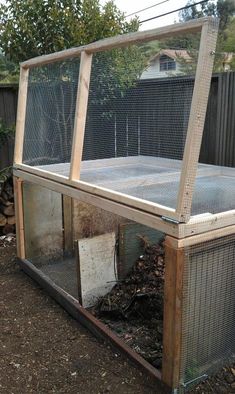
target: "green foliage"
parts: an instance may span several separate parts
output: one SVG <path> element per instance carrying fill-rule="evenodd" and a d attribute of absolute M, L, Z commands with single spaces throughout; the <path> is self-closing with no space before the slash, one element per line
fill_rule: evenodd
<path fill-rule="evenodd" d="M 126 22 L 124 15 L 115 5 L 113 1 L 109 1 L 102 7 L 99 0 L 28 0 L 22 1 L 8 0 L 0 8 L 0 49 L 10 61 L 16 64 L 30 58 L 76 46 L 84 45 L 103 38 L 138 30 L 139 25 L 137 19 Z M 104 53 L 101 57 L 103 68 L 103 75 L 97 83 L 97 89 L 101 89 L 101 83 L 106 82 L 110 87 L 108 91 L 110 98 L 116 96 L 118 89 L 123 93 L 126 89 L 141 73 L 143 65 L 141 52 L 136 48 L 132 47 L 124 51 L 118 50 Z M 52 77 L 55 81 L 77 79 L 77 75 L 71 73 L 72 68 L 59 64 Z M 44 69 L 40 68 L 35 79 L 40 80 L 46 79 Z M 107 82 L 107 76 L 114 71 L 115 78 Z M 92 62 L 96 63 L 95 55 Z M 0 79 L 1 77 L 1 63 L 0 65 Z M 98 98 L 101 100 L 101 93 Z"/>
<path fill-rule="evenodd" d="M 12 61 L 17 63 L 36 56 L 54 52 L 74 46 L 84 45 L 102 38 L 137 30 L 138 28 L 138 23 L 136 19 L 126 23 L 123 13 L 118 10 L 113 1 L 108 1 L 105 6 L 101 6 L 99 0 L 26 0 L 22 1 L 12 0 L 7 0 L 6 4 L 2 4 L 0 8 L 0 46 L 3 53 Z"/>
<path fill-rule="evenodd" d="M 8 60 L 5 56 L 1 55 L 0 56 L 0 82 L 1 84 L 14 83 L 18 83 L 19 77 L 19 67 L 13 62 Z"/>
<path fill-rule="evenodd" d="M 229 24 L 226 30 L 225 31 L 224 48 L 225 51 L 227 52 L 231 52 L 235 53 L 235 17 Z"/>
<path fill-rule="evenodd" d="M 185 21 L 202 17 L 207 16 L 212 16 L 220 18 L 220 33 L 222 33 L 226 28 L 229 22 L 233 16 L 235 12 L 235 4 L 234 0 L 218 0 L 216 1 L 210 1 L 197 6 L 193 5 L 189 8 L 181 11 L 179 15 L 181 21 Z M 192 4 L 196 2 L 196 0 L 190 1 L 186 4 L 188 5 Z"/>
<path fill-rule="evenodd" d="M 7 126 L 5 122 L 0 118 L 0 144 L 3 144 L 6 140 L 9 137 L 13 136 L 15 131 L 15 125 L 9 126 Z"/>
<path fill-rule="evenodd" d="M 235 14 L 235 0 L 219 0 L 217 1 L 211 1 L 197 6 L 193 5 L 189 8 L 184 10 L 179 13 L 179 18 L 181 22 L 206 16 L 212 16 L 220 18 L 220 25 L 216 51 L 217 53 L 215 59 L 214 72 L 224 71 L 223 65 L 224 61 L 224 52 L 235 52 L 235 47 L 234 43 L 235 39 L 235 30 L 234 26 Z M 186 35 L 173 38 L 166 41 L 166 45 L 169 47 L 179 49 L 187 49 L 192 57 L 195 50 L 199 49 L 200 34 L 195 35 Z M 235 69 L 235 60 L 232 60 L 230 64 L 230 69 Z M 186 4 L 192 4 L 191 0 Z M 193 1 L 195 4 L 196 0 Z M 184 64 L 183 66 L 188 66 Z"/>

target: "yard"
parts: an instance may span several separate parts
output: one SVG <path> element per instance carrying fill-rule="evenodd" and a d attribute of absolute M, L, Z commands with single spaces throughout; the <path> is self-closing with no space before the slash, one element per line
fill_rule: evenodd
<path fill-rule="evenodd" d="M 0 240 L 0 311 L 1 315 L 0 344 L 1 348 L 0 369 L 0 393 L 94 393 L 146 393 L 150 394 L 157 392 L 153 384 L 137 369 L 121 356 L 117 354 L 106 345 L 99 342 L 86 330 L 74 320 L 59 306 L 34 282 L 21 272 L 16 263 L 14 237 L 9 246 L 7 241 Z M 235 393 L 235 369 L 231 368 L 224 368 L 220 373 L 195 389 L 193 393 Z"/>
<path fill-rule="evenodd" d="M 98 342 L 93 336 L 74 320 L 61 308 L 34 282 L 18 269 L 16 262 L 14 245 L 4 247 L 3 244 L 0 248 L 0 311 L 1 317 L 0 340 L 1 351 L 0 366 L 0 393 L 110 393 L 140 393 L 156 393 L 152 383 L 122 357 L 116 354 L 107 346 Z"/>

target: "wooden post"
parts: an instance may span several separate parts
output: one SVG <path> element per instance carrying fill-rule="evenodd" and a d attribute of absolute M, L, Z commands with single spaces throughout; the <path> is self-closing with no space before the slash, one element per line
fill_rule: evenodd
<path fill-rule="evenodd" d="M 178 249 L 171 246 L 171 237 L 166 237 L 165 246 L 165 275 L 164 298 L 164 311 L 163 334 L 163 354 L 162 377 L 164 383 L 165 383 L 173 389 L 178 388 L 180 375 L 181 349 L 182 313 L 183 289 L 184 254 L 184 248 Z"/>
<path fill-rule="evenodd" d="M 63 216 L 63 220 L 64 238 L 64 249 L 66 252 L 70 252 L 74 249 L 73 236 L 73 199 L 70 197 L 66 195 L 62 195 Z"/>
<path fill-rule="evenodd" d="M 192 199 L 198 163 L 206 113 L 212 73 L 214 61 L 214 53 L 216 46 L 218 27 L 218 20 L 216 19 L 209 18 L 202 28 L 199 53 L 198 64 L 195 79 L 191 108 L 188 126 L 187 135 L 184 152 L 182 167 L 177 203 L 176 213 L 179 215 L 180 221 L 184 222 L 189 220 L 191 211 Z"/>
<path fill-rule="evenodd" d="M 16 226 L 16 230 L 17 252 L 17 257 L 22 258 L 20 259 L 25 259 L 25 246 L 24 227 L 23 206 L 23 202 L 22 185 L 23 181 L 20 179 L 14 176 L 13 178 L 14 186 L 14 194 L 15 206 Z"/>
<path fill-rule="evenodd" d="M 74 124 L 74 131 L 72 149 L 70 171 L 70 180 L 78 180 L 80 177 L 81 164 L 83 149 L 83 145 L 85 129 L 87 108 L 89 91 L 90 76 L 91 70 L 92 58 L 92 54 L 87 54 L 84 50 L 81 54 L 81 59 L 79 76 L 77 96 L 76 108 Z"/>
<path fill-rule="evenodd" d="M 25 125 L 26 109 L 27 97 L 28 81 L 29 69 L 26 69 L 21 67 L 20 74 L 20 78 L 18 98 L 17 116 L 16 125 L 15 145 L 14 158 L 14 163 L 17 164 L 22 164 L 23 154 L 24 132 Z"/>

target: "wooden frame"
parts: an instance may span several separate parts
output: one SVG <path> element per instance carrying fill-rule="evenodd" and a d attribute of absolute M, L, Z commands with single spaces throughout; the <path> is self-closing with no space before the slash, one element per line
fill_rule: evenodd
<path fill-rule="evenodd" d="M 216 215 L 201 215 L 201 222 L 197 217 L 191 219 L 191 223 L 179 224 L 165 221 L 161 218 L 124 205 L 77 189 L 77 188 L 28 173 L 28 172 L 14 169 L 14 176 L 15 200 L 16 207 L 17 229 L 17 254 L 23 261 L 25 257 L 24 232 L 24 223 L 22 191 L 22 182 L 26 181 L 63 194 L 63 198 L 64 202 L 70 204 L 70 199 L 75 198 L 81 201 L 92 204 L 103 209 L 110 211 L 159 230 L 167 234 L 165 242 L 165 276 L 164 299 L 163 350 L 162 382 L 173 389 L 176 389 L 180 384 L 180 371 L 182 359 L 181 350 L 182 315 L 183 301 L 183 274 L 185 265 L 187 262 L 185 251 L 186 247 L 228 235 L 235 234 L 235 225 L 229 225 L 228 218 L 230 212 L 224 214 L 219 214 L 218 218 L 221 228 L 226 222 L 228 226 L 210 232 L 211 225 L 211 217 Z M 65 234 L 66 243 L 63 248 L 71 247 L 72 238 L 67 239 Z M 68 222 L 64 223 L 64 228 L 70 231 L 71 225 L 67 217 Z M 194 224 L 199 234 L 190 236 Z M 203 228 L 205 232 L 200 233 Z M 235 210 L 232 215 L 235 217 Z"/>
<path fill-rule="evenodd" d="M 149 41 L 149 40 L 157 38 L 162 39 L 175 34 L 182 32 L 195 33 L 200 31 L 204 23 L 208 23 L 209 18 L 205 17 L 205 18 L 196 19 L 188 22 L 182 23 L 178 23 L 168 26 L 166 26 L 141 32 L 131 33 L 126 34 L 97 41 L 87 45 L 64 50 L 47 55 L 40 56 L 26 61 L 21 63 L 21 66 L 26 69 L 51 63 L 69 58 L 76 57 L 81 54 L 81 52 L 85 50 L 88 53 L 94 53 L 96 52 L 124 46 L 133 43 Z"/>
<path fill-rule="evenodd" d="M 69 214 L 64 216 L 64 248 L 70 250 L 73 242 L 72 231 L 72 214 L 71 199 L 76 199 L 161 231 L 167 235 L 165 242 L 165 261 L 164 316 L 163 358 L 162 381 L 174 390 L 179 386 L 181 355 L 181 324 L 183 296 L 183 271 L 186 263 L 185 248 L 189 246 L 235 233 L 235 210 L 212 215 L 208 213 L 194 216 L 190 218 L 193 190 L 195 181 L 210 84 L 218 25 L 217 21 L 210 18 L 205 18 L 197 20 L 144 32 L 133 33 L 100 41 L 83 47 L 75 48 L 57 53 L 32 59 L 21 64 L 21 72 L 18 108 L 14 172 L 14 180 L 16 215 L 17 243 L 17 254 L 23 261 L 25 257 L 24 220 L 23 210 L 22 181 L 30 182 L 59 193 L 63 194 L 63 208 Z M 80 174 L 89 88 L 90 77 L 93 53 L 134 43 L 147 41 L 156 38 L 162 38 L 180 32 L 198 32 L 201 31 L 200 52 L 189 122 L 178 195 L 177 208 L 173 209 L 136 198 L 112 190 L 111 183 L 105 187 L 100 187 L 80 180 Z M 72 147 L 70 173 L 68 177 L 42 169 L 22 164 L 27 94 L 28 77 L 30 68 L 77 56 L 81 56 L 77 95 L 73 142 Z M 231 170 L 217 166 L 214 170 L 218 173 L 231 175 Z M 204 167 L 206 173 L 210 172 Z"/>
<path fill-rule="evenodd" d="M 216 46 L 218 28 L 218 24 L 211 20 L 211 22 L 203 25 L 201 36 L 198 62 L 191 108 L 183 160 L 179 191 L 178 196 L 176 212 L 178 212 L 180 216 L 180 221 L 188 221 L 190 217 L 192 201 L 193 191 L 196 175 L 205 119 L 210 87 L 212 73 L 214 61 L 214 53 Z"/>
<path fill-rule="evenodd" d="M 163 382 L 170 386 L 173 390 L 179 387 L 181 356 L 181 343 L 182 321 L 183 286 L 184 259 L 184 248 L 179 249 L 172 247 L 167 236 L 165 243 L 165 271 L 164 294 L 164 302 L 163 341 L 163 353 L 162 376 Z"/>
<path fill-rule="evenodd" d="M 25 69 L 21 68 L 20 75 L 19 89 L 18 98 L 18 105 L 17 112 L 16 129 L 15 144 L 14 159 L 14 163 L 22 164 L 23 155 L 24 135 L 24 130 L 26 114 L 27 94 L 28 83 L 29 69 Z"/>
<path fill-rule="evenodd" d="M 26 258 L 25 257 L 25 247 L 24 226 L 23 205 L 22 184 L 22 179 L 18 178 L 14 176 L 13 178 L 14 186 L 14 197 L 15 205 L 16 225 L 16 229 L 17 251 L 17 256 L 22 259 Z"/>
<path fill-rule="evenodd" d="M 74 134 L 73 138 L 71 159 L 70 170 L 70 180 L 79 179 L 80 177 L 81 164 L 82 158 L 85 127 L 87 109 L 89 90 L 90 77 L 91 71 L 92 55 L 85 52 L 87 51 L 81 51 L 81 60 L 78 87 L 77 99 L 75 117 Z"/>
<path fill-rule="evenodd" d="M 185 246 L 190 242 L 196 243 L 196 236 L 200 236 L 200 242 L 210 240 L 212 236 L 216 238 L 216 234 L 228 235 L 232 232 L 235 225 L 235 210 L 214 214 L 207 214 L 197 215 L 191 218 L 189 222 L 185 223 L 176 223 L 173 221 L 169 221 L 164 218 L 154 215 L 133 207 L 127 206 L 121 203 L 77 189 L 76 186 L 70 184 L 69 181 L 61 176 L 59 183 L 56 175 L 54 180 L 47 177 L 43 172 L 40 176 L 18 169 L 14 169 L 14 176 L 23 181 L 34 183 L 67 196 L 93 205 L 108 211 L 156 229 L 172 237 L 174 247 L 181 247 Z"/>
<path fill-rule="evenodd" d="M 77 104 L 76 109 L 69 181 L 68 183 L 79 190 L 115 201 L 147 212 L 155 215 L 167 217 L 177 222 L 185 222 L 189 221 L 192 199 L 192 195 L 198 160 L 210 83 L 213 63 L 213 58 L 211 54 L 215 48 L 218 25 L 218 21 L 212 18 L 202 18 L 193 21 L 171 25 L 143 32 L 131 33 L 98 41 L 78 48 L 74 48 L 48 55 L 42 56 L 21 63 L 21 75 L 16 138 L 15 167 L 40 176 L 45 176 L 49 179 L 61 182 L 61 177 L 53 173 L 47 172 L 34 167 L 26 166 L 22 161 L 27 92 L 27 81 L 30 68 L 44 65 L 81 55 L 81 61 L 77 97 Z M 177 205 L 176 209 L 136 198 L 85 182 L 79 181 L 80 173 L 88 97 L 92 55 L 96 52 L 125 46 L 139 42 L 145 42 L 152 39 L 161 39 L 177 33 L 194 33 L 202 31 L 199 57 L 189 123 L 183 163 L 183 169 L 181 174 Z"/>

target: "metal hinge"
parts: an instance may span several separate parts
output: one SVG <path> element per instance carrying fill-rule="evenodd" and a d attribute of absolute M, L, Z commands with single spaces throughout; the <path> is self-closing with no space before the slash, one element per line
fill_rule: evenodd
<path fill-rule="evenodd" d="M 162 220 L 172 223 L 177 224 L 181 223 L 179 221 L 166 216 L 162 216 Z"/>

